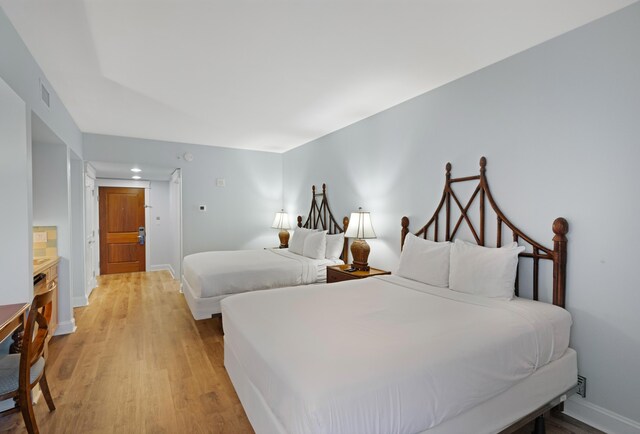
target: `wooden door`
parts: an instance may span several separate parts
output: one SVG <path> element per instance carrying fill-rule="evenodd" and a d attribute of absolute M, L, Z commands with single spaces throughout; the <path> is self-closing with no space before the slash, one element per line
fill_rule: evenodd
<path fill-rule="evenodd" d="M 139 229 L 145 227 L 145 189 L 139 188 L 100 187 L 99 192 L 100 257 L 100 274 L 126 273 L 130 272 L 145 271 L 145 246 L 139 242 Z"/>

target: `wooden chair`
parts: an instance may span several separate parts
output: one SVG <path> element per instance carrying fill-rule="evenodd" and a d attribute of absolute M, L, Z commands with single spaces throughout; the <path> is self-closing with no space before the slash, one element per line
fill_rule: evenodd
<path fill-rule="evenodd" d="M 22 340 L 22 349 L 20 354 L 11 354 L 0 358 L 0 401 L 13 398 L 16 406 L 0 413 L 1 416 L 20 411 L 23 416 L 26 428 L 29 434 L 35 434 L 39 433 L 33 409 L 31 391 L 35 385 L 39 384 L 50 411 L 56 410 L 53 402 L 46 378 L 45 371 L 49 330 L 48 325 L 52 312 L 52 300 L 53 290 L 49 290 L 34 297 L 25 326 L 24 334 Z"/>

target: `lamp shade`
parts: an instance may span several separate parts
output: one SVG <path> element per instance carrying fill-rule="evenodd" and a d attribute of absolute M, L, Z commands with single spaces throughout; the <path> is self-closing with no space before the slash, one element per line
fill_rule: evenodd
<path fill-rule="evenodd" d="M 289 218 L 287 213 L 283 211 L 276 213 L 272 226 L 272 228 L 277 229 L 282 229 L 287 230 L 291 228 Z"/>
<path fill-rule="evenodd" d="M 351 215 L 345 237 L 349 238 L 364 239 L 372 239 L 377 237 L 373 229 L 369 212 L 363 212 L 360 207 L 358 212 L 351 213 Z"/>

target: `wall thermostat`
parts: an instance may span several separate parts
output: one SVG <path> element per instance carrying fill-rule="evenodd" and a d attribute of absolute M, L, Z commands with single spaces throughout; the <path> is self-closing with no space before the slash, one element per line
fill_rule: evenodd
<path fill-rule="evenodd" d="M 199 205 L 199 211 L 204 212 L 206 212 L 207 208 L 206 205 Z"/>

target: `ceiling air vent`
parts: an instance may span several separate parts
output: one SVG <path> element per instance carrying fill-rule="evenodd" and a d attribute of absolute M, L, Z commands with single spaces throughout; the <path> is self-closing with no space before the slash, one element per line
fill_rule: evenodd
<path fill-rule="evenodd" d="M 49 109 L 50 107 L 50 94 L 49 92 L 42 82 L 43 81 L 40 81 L 41 93 L 41 98 L 42 100 Z"/>

